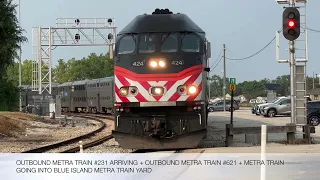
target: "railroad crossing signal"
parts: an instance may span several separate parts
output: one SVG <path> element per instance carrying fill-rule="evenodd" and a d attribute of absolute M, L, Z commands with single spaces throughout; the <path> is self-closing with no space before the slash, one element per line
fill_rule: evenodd
<path fill-rule="evenodd" d="M 236 84 L 231 84 L 229 85 L 229 89 L 231 92 L 235 92 L 236 90 Z"/>
<path fill-rule="evenodd" d="M 229 80 L 229 84 L 236 84 L 236 78 L 230 78 Z"/>
<path fill-rule="evenodd" d="M 289 7 L 285 9 L 283 13 L 283 34 L 286 39 L 290 41 L 296 40 L 300 35 L 300 13 L 297 8 L 293 7 Z"/>

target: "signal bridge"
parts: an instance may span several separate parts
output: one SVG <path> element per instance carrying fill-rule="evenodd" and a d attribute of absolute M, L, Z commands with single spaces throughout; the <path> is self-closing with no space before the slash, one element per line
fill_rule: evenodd
<path fill-rule="evenodd" d="M 51 95 L 52 87 L 52 50 L 59 46 L 109 46 L 109 52 L 110 58 L 113 58 L 113 53 L 115 42 L 116 33 L 115 18 L 57 18 L 56 21 L 56 27 L 39 27 L 33 28 L 33 51 L 34 59 L 32 69 L 32 91 L 37 91 L 41 94 L 46 91 Z"/>

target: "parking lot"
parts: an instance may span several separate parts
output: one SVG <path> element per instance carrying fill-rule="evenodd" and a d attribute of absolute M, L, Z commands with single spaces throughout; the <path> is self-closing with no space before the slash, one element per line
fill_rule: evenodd
<path fill-rule="evenodd" d="M 234 127 L 258 127 L 262 125 L 273 126 L 283 126 L 290 122 L 290 117 L 279 117 L 267 118 L 263 116 L 258 116 L 251 113 L 251 109 L 247 108 L 241 108 L 234 112 L 234 119 L 233 121 Z M 217 111 L 209 113 L 209 117 L 208 126 L 209 131 L 221 132 L 221 135 L 225 137 L 224 133 L 225 131 L 225 124 L 230 124 L 230 112 L 226 111 L 227 112 L 221 111 Z M 276 134 L 268 134 L 268 142 L 273 142 L 282 143 L 286 142 L 286 133 L 278 133 Z M 235 146 L 249 146 L 244 143 L 245 141 L 245 134 L 240 135 L 234 135 L 234 140 L 235 144 L 243 144 Z M 315 143 L 320 143 L 320 128 L 318 125 L 316 128 L 316 133 L 311 135 Z M 303 135 L 302 134 L 302 128 L 297 128 L 297 132 L 296 137 L 297 140 L 302 139 Z"/>

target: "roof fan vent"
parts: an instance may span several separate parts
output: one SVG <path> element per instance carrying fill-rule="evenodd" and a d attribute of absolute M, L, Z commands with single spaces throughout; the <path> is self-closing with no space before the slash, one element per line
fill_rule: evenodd
<path fill-rule="evenodd" d="M 170 10 L 166 8 L 167 9 L 160 9 L 159 8 L 155 9 L 155 11 L 151 14 L 173 14 Z"/>

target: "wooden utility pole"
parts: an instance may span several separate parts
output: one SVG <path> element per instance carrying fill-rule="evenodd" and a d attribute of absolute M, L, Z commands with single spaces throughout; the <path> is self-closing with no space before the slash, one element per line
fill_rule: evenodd
<path fill-rule="evenodd" d="M 224 111 L 226 111 L 226 52 L 225 54 L 226 50 L 225 44 L 223 44 L 223 56 L 224 64 L 224 68 L 223 72 L 224 70 L 223 83 L 223 91 L 224 107 Z"/>

